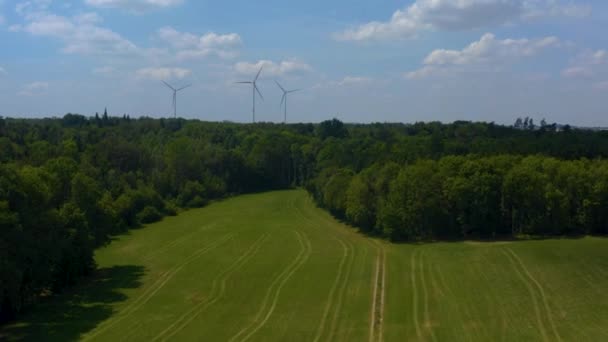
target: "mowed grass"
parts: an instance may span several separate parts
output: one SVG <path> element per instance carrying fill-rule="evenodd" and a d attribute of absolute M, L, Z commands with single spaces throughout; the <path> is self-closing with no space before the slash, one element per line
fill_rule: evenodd
<path fill-rule="evenodd" d="M 181 214 L 123 236 L 96 253 L 100 271 L 95 278 L 67 293 L 44 302 L 21 320 L 0 330 L 0 339 L 43 341 L 55 340 L 116 341 L 486 341 L 600 341 L 608 339 L 608 240 L 596 238 L 490 243 L 473 242 L 393 245 L 366 237 L 343 225 L 315 206 L 304 191 L 284 191 L 242 196 Z"/>

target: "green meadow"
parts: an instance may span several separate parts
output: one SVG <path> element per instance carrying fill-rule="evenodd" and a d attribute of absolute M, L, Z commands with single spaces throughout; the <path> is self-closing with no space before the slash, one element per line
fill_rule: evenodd
<path fill-rule="evenodd" d="M 599 238 L 560 239 L 513 242 L 456 242 L 417 244 L 392 244 L 361 235 L 316 207 L 305 191 L 295 190 L 241 196 L 212 204 L 203 209 L 191 210 L 121 236 L 95 254 L 99 270 L 93 278 L 61 295 L 44 300 L 18 321 L 0 329 L 0 339 L 36 341 L 453 341 L 607 341 L 608 334 L 608 240 Z"/>

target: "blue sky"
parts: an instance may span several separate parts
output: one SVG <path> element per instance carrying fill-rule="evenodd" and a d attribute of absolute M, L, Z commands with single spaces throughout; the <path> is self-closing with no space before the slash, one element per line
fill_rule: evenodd
<path fill-rule="evenodd" d="M 116 0 L 40 0 L 18 1 L 0 0 L 0 115 L 18 117 L 60 116 L 68 112 L 92 115 L 107 106 L 110 114 L 159 117 L 171 114 L 171 92 L 160 83 L 163 79 L 177 86 L 194 84 L 178 95 L 178 114 L 189 119 L 251 121 L 251 89 L 233 82 L 251 79 L 261 66 L 265 66 L 258 85 L 266 100 L 258 104 L 258 120 L 281 122 L 280 93 L 274 79 L 291 88 L 305 88 L 289 98 L 289 121 L 314 122 L 334 117 L 351 122 L 389 121 L 394 122 L 474 120 L 511 123 L 520 115 L 553 122 L 608 126 L 608 3 L 597 0 L 438 0 L 310 1 Z"/>

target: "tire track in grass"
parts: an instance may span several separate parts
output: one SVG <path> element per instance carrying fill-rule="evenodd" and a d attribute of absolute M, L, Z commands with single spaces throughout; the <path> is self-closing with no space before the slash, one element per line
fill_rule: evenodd
<path fill-rule="evenodd" d="M 412 252 L 410 260 L 411 270 L 410 274 L 412 285 L 412 315 L 417 336 L 419 341 L 422 341 L 423 339 L 422 331 L 419 323 L 418 312 L 418 291 L 416 278 L 417 268 L 416 261 L 416 257 L 418 253 L 418 248 Z"/>
<path fill-rule="evenodd" d="M 519 268 L 517 263 L 513 256 L 506 251 L 502 249 L 502 253 L 508 258 L 512 265 L 516 273 L 520 279 L 525 285 L 527 287 L 528 291 L 532 297 L 533 304 L 538 326 L 544 341 L 550 341 L 547 335 L 546 328 L 543 322 L 541 313 L 536 293 L 532 285 Z"/>
<path fill-rule="evenodd" d="M 376 310 L 377 303 L 376 299 L 378 295 L 378 282 L 380 275 L 380 266 L 381 258 L 380 253 L 377 255 L 376 262 L 375 273 L 372 278 L 373 285 L 372 297 L 372 301 L 370 317 L 370 327 L 369 342 L 373 342 L 375 335 Z"/>
<path fill-rule="evenodd" d="M 429 272 L 433 289 L 435 294 L 439 297 L 441 298 L 445 297 L 445 295 L 444 290 L 443 290 L 439 280 L 438 280 L 436 268 L 436 263 L 429 262 L 429 268 L 430 268 Z"/>
<path fill-rule="evenodd" d="M 121 336 L 121 340 L 124 341 L 131 341 L 133 340 L 132 336 L 137 336 L 139 332 L 139 330 L 144 324 L 144 322 L 143 321 L 139 321 L 125 334 Z"/>
<path fill-rule="evenodd" d="M 339 316 L 341 311 L 342 305 L 347 289 L 348 281 L 352 272 L 352 270 L 355 258 L 353 245 L 347 241 L 347 245 L 349 246 L 350 252 L 349 254 L 350 258 L 340 289 L 338 292 L 338 301 L 335 307 L 329 332 L 328 341 L 332 341 L 337 329 L 336 329 Z"/>
<path fill-rule="evenodd" d="M 186 266 L 193 261 L 227 241 L 233 238 L 235 234 L 231 234 L 227 234 L 215 240 L 192 254 L 187 258 L 167 271 L 158 279 L 136 299 L 126 307 L 120 311 L 115 319 L 110 321 L 106 324 L 101 326 L 99 330 L 92 334 L 83 338 L 83 342 L 94 338 L 105 332 L 129 316 L 143 306 L 179 272 Z"/>
<path fill-rule="evenodd" d="M 453 291 L 452 290 L 448 284 L 447 279 L 446 281 L 445 276 L 440 264 L 441 263 L 435 263 L 435 265 L 436 271 L 439 276 L 439 281 L 441 285 L 441 286 L 445 292 L 451 295 L 453 295 Z"/>
<path fill-rule="evenodd" d="M 249 338 L 262 327 L 263 327 L 273 312 L 282 288 L 291 277 L 307 260 L 311 253 L 310 240 L 302 233 L 295 231 L 300 247 L 300 251 L 292 263 L 279 274 L 273 281 L 269 287 L 263 300 L 260 308 L 253 321 L 242 329 L 228 341 L 235 341 L 240 338 L 241 341 L 245 341 Z M 272 304 L 268 309 L 269 301 L 272 300 Z"/>
<path fill-rule="evenodd" d="M 343 299 L 345 295 L 349 279 L 351 275 L 355 259 L 355 247 L 349 235 L 346 240 L 340 239 L 340 234 L 330 227 L 335 223 L 319 217 L 319 220 L 323 221 L 322 225 L 330 226 L 329 230 L 334 237 L 345 249 L 339 268 L 338 275 L 330 291 L 330 295 L 314 340 L 316 342 L 320 340 L 323 335 L 328 317 L 332 309 L 334 310 L 329 331 L 328 341 L 332 339 L 336 332 L 336 327 L 339 315 L 341 311 Z M 323 230 L 317 227 L 317 224 L 303 212 L 301 208 L 294 203 L 293 207 L 299 216 L 310 223 L 312 227 L 324 234 L 327 234 L 328 230 Z M 334 307 L 333 304 L 335 293 L 340 283 L 340 289 L 337 293 L 338 302 Z M 343 272 L 344 265 L 346 265 L 346 271 L 341 279 L 340 276 Z"/>
<path fill-rule="evenodd" d="M 372 294 L 372 301 L 370 317 L 370 337 L 370 341 L 374 339 L 375 333 L 375 328 L 377 319 L 376 316 L 376 311 L 378 310 L 376 298 L 378 294 L 377 287 L 379 276 L 372 276 L 372 283 L 374 283 Z M 353 240 L 352 234 L 345 230 L 331 228 L 337 223 L 329 219 L 319 216 L 318 219 L 323 222 L 330 227 L 330 231 L 333 233 L 334 237 L 341 236 L 345 237 L 347 240 L 352 242 Z M 379 255 L 384 252 L 384 248 L 377 243 L 377 242 L 370 239 L 363 240 L 369 244 L 378 251 Z M 312 221 L 304 212 L 301 207 L 296 207 L 302 217 L 312 222 Z M 378 262 L 375 270 L 379 270 L 382 268 Z M 323 231 L 323 233 L 327 233 L 327 231 Z M 312 207 L 312 204 L 307 207 Z M 380 261 L 383 259 L 379 259 Z M 383 313 L 383 306 L 382 311 Z"/>
<path fill-rule="evenodd" d="M 212 224 L 206 225 L 181 237 L 177 239 L 168 244 L 167 244 L 151 253 L 148 254 L 143 257 L 143 261 L 150 261 L 155 257 L 171 249 L 188 241 L 192 236 L 205 231 L 210 230 L 217 226 L 217 222 Z"/>
<path fill-rule="evenodd" d="M 429 333 L 433 341 L 436 341 L 436 337 L 432 326 L 432 322 L 430 317 L 429 302 L 428 288 L 427 287 L 425 274 L 424 270 L 425 270 L 424 260 L 425 260 L 423 250 L 418 255 L 419 272 L 418 272 L 422 289 L 423 294 L 424 316 L 425 323 L 423 326 Z"/>
<path fill-rule="evenodd" d="M 531 280 L 538 290 L 540 294 L 541 298 L 553 332 L 557 340 L 561 342 L 562 340 L 561 336 L 560 336 L 553 318 L 552 310 L 550 308 L 544 289 L 537 279 L 533 277 L 533 276 L 529 271 L 527 267 L 520 257 L 511 249 L 507 248 L 507 250 L 515 259 L 519 264 L 523 270 L 526 276 Z"/>
<path fill-rule="evenodd" d="M 381 287 L 380 304 L 378 322 L 377 328 L 379 337 L 377 341 L 383 341 L 383 334 L 384 328 L 383 330 L 385 300 L 386 286 L 386 250 L 382 249 L 382 266 Z"/>
<path fill-rule="evenodd" d="M 376 270 L 373 278 L 372 279 L 374 285 L 372 293 L 372 302 L 370 318 L 370 330 L 369 341 L 383 341 L 383 335 L 384 308 L 386 287 L 386 253 L 385 249 L 378 245 L 378 254 L 376 262 Z"/>
<path fill-rule="evenodd" d="M 377 302 L 376 298 L 379 292 L 376 289 L 376 285 L 374 285 L 371 295 L 372 294 L 370 320 L 370 325 L 369 329 L 370 333 L 370 341 L 375 338 L 376 324 L 377 321 L 376 314 L 379 309 L 383 314 L 385 305 L 375 306 Z M 322 224 L 329 227 L 329 232 L 336 238 L 340 236 L 344 237 L 347 241 L 355 241 L 354 233 L 347 230 L 334 228 L 337 222 L 322 216 L 315 216 L 318 220 L 323 222 Z M 379 259 L 382 264 L 378 264 L 376 268 L 378 270 L 382 270 L 385 263 L 385 248 L 376 241 L 368 238 L 364 238 L 363 241 L 378 251 L 378 255 L 384 255 L 384 258 Z M 378 279 L 385 279 L 386 273 L 380 272 L 378 276 L 372 275 L 372 283 L 376 284 L 385 282 Z M 313 222 L 311 218 L 303 210 L 300 206 L 296 206 L 296 209 L 301 217 L 311 222 Z M 385 286 L 382 286 L 381 298 L 383 304 L 384 292 Z M 328 230 L 322 230 L 316 226 L 314 227 L 322 233 L 327 234 Z M 311 203 L 306 208 L 313 208 L 315 204 Z M 382 338 L 382 328 L 378 328 L 380 332 L 380 338 Z M 380 322 L 384 319 L 381 317 Z"/>
<path fill-rule="evenodd" d="M 304 263 L 306 263 L 311 254 L 312 248 L 310 241 L 305 235 L 304 237 L 304 241 L 307 246 L 307 252 L 301 260 L 291 272 L 284 278 L 282 282 L 279 286 L 277 290 L 274 298 L 273 303 L 270 309 L 266 315 L 263 321 L 258 324 L 242 341 L 246 341 L 265 325 L 271 316 L 273 314 L 279 299 L 280 292 L 287 282 Z"/>
<path fill-rule="evenodd" d="M 348 255 L 349 250 L 346 244 L 342 240 L 335 238 L 340 244 L 343 250 L 343 254 L 339 265 L 337 275 L 330 291 L 326 306 L 325 307 L 319 327 L 317 329 L 317 333 L 314 339 L 314 342 L 318 342 L 322 336 L 325 328 L 326 322 L 330 312 L 338 285 L 340 282 L 344 267 L 346 263 Z"/>
<path fill-rule="evenodd" d="M 156 336 L 152 341 L 156 341 L 160 340 L 165 341 L 169 339 L 173 336 L 178 333 L 189 324 L 208 307 L 215 303 L 224 296 L 226 288 L 226 283 L 231 276 L 239 269 L 252 259 L 254 255 L 258 252 L 261 246 L 268 238 L 271 233 L 266 233 L 259 238 L 248 248 L 246 252 L 242 255 L 231 265 L 217 276 L 213 281 L 212 288 L 209 295 L 206 300 L 199 303 L 183 314 L 172 324 Z"/>

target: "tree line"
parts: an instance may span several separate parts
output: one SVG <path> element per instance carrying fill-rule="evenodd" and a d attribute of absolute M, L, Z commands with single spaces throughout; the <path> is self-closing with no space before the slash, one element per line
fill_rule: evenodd
<path fill-rule="evenodd" d="M 24 119 L 0 118 L 0 320 L 9 319 L 46 293 L 57 293 L 94 271 L 93 249 L 108 242 L 110 237 L 188 208 L 202 207 L 210 201 L 242 193 L 305 186 L 322 207 L 367 232 L 382 235 L 395 240 L 528 234 L 606 233 L 606 216 L 600 208 L 606 207 L 606 166 L 602 158 L 608 157 L 608 136 L 605 132 L 537 130 L 524 130 L 488 123 L 345 124 L 335 119 L 316 124 L 285 125 L 265 123 L 251 125 L 203 122 L 195 120 L 113 117 L 106 114 L 90 118 L 74 114 L 52 119 Z"/>
<path fill-rule="evenodd" d="M 565 161 L 543 156 L 528 156 L 499 155 L 490 157 L 468 156 L 449 156 L 434 160 L 421 160 L 403 166 L 393 162 L 373 165 L 357 173 L 345 168 L 323 170 L 317 178 L 309 184 L 309 189 L 319 204 L 337 216 L 369 233 L 384 236 L 396 241 L 410 241 L 444 239 L 489 238 L 501 237 L 608 234 L 608 166 L 607 160 L 586 160 Z"/>

